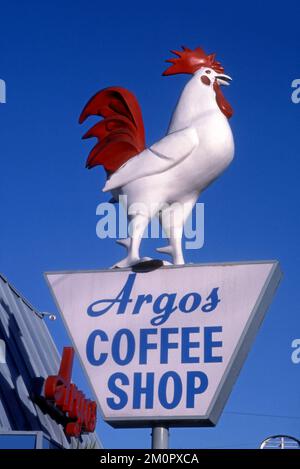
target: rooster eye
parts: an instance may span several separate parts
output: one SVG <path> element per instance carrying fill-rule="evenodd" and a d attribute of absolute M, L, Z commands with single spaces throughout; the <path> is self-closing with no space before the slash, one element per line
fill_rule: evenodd
<path fill-rule="evenodd" d="M 206 73 L 209 74 L 211 73 L 211 70 L 206 70 Z"/>

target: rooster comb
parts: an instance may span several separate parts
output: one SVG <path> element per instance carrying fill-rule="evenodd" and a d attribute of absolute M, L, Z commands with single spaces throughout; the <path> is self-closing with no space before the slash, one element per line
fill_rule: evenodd
<path fill-rule="evenodd" d="M 193 50 L 186 47 L 182 45 L 182 51 L 171 50 L 172 53 L 178 57 L 168 59 L 165 61 L 172 64 L 168 69 L 163 72 L 163 75 L 166 76 L 178 74 L 192 74 L 202 67 L 207 67 L 212 69 L 219 73 L 223 73 L 224 69 L 220 62 L 215 60 L 216 54 L 206 55 L 202 48 L 198 47 Z"/>

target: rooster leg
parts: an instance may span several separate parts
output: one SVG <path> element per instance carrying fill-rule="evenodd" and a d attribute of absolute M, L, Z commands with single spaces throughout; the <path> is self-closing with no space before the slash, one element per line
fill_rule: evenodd
<path fill-rule="evenodd" d="M 167 237 L 168 237 L 170 244 L 167 246 L 161 248 L 157 248 L 157 251 L 160 252 L 171 255 L 173 258 L 173 264 L 185 264 L 182 249 L 182 237 L 184 224 L 188 217 L 197 199 L 198 195 L 196 193 L 191 199 L 186 201 L 183 203 L 174 203 L 160 212 L 160 221 Z"/>
<path fill-rule="evenodd" d="M 160 221 L 167 237 L 169 240 L 170 244 L 162 248 L 157 248 L 157 251 L 171 255 L 173 259 L 173 264 L 184 264 L 184 259 L 182 251 L 182 239 L 184 219 L 183 213 L 183 205 L 179 204 L 173 204 L 162 211 L 160 215 Z"/>
<path fill-rule="evenodd" d="M 140 244 L 142 239 L 143 234 L 149 222 L 149 217 L 140 213 L 133 216 L 130 222 L 130 237 L 126 241 L 126 243 L 122 243 L 128 250 L 127 256 L 122 260 L 117 263 L 112 267 L 117 268 L 122 268 L 131 266 L 136 264 L 144 260 L 148 260 L 150 258 L 145 258 L 141 259 L 139 253 Z"/>
<path fill-rule="evenodd" d="M 173 265 L 174 264 L 183 264 L 185 263 L 182 250 L 182 238 L 183 228 L 182 226 L 179 230 L 178 227 L 172 234 L 170 238 L 170 244 L 172 248 Z"/>

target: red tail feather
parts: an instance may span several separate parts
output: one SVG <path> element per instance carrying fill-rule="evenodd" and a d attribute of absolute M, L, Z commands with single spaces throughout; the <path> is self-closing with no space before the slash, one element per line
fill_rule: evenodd
<path fill-rule="evenodd" d="M 111 87 L 101 91 L 92 97 L 83 110 L 79 119 L 80 124 L 86 120 L 86 118 L 92 115 L 98 115 L 104 118 L 104 119 L 92 127 L 82 138 L 89 138 L 94 137 L 98 138 L 98 142 L 89 154 L 86 165 L 89 169 L 98 165 L 102 165 L 109 173 L 113 173 L 129 159 L 138 154 L 145 149 L 145 137 L 144 128 L 141 111 L 138 103 L 134 95 L 126 89 L 119 87 Z"/>

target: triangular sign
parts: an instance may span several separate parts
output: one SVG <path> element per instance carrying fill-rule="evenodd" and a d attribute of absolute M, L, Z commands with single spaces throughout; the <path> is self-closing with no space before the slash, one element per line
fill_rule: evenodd
<path fill-rule="evenodd" d="M 216 424 L 281 278 L 280 268 L 277 261 L 260 261 L 239 263 L 168 266 L 144 273 L 126 269 L 46 273 L 46 277 L 101 409 L 104 419 L 114 427 L 127 427 L 150 426 L 155 422 L 165 423 L 169 426 L 204 426 Z"/>

